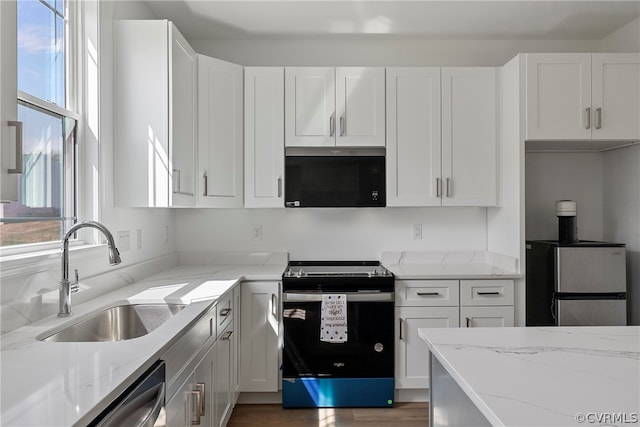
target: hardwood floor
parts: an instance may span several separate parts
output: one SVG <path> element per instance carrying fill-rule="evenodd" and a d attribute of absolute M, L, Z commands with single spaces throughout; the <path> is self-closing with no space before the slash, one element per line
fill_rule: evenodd
<path fill-rule="evenodd" d="M 428 403 L 397 403 L 394 408 L 331 408 L 309 409 L 284 409 L 279 405 L 235 405 L 228 427 L 265 427 L 276 426 L 309 427 L 410 427 L 419 426 L 423 427 L 428 425 Z"/>

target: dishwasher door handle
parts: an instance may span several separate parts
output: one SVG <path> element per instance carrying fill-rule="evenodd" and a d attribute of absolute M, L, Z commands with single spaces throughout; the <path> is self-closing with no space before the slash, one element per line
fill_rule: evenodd
<path fill-rule="evenodd" d="M 116 427 L 125 426 L 148 427 L 153 427 L 157 420 L 164 405 L 165 395 L 165 383 L 160 383 L 141 394 L 123 405 L 118 407 L 96 426 L 103 427 Z M 147 411 L 142 412 L 141 409 L 149 407 Z"/>

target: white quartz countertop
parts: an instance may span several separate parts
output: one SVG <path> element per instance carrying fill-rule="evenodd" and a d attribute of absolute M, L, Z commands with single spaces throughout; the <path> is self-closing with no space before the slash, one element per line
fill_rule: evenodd
<path fill-rule="evenodd" d="M 160 272 L 143 280 L 73 307 L 73 317 L 63 319 L 53 316 L 3 335 L 0 354 L 1 372 L 0 386 L 2 391 L 0 426 L 84 426 L 96 416 L 133 381 L 153 365 L 166 350 L 222 295 L 242 280 L 280 280 L 286 264 L 205 266 L 184 265 Z M 182 303 L 188 306 L 149 334 L 135 339 L 116 342 L 88 342 L 72 343 L 39 341 L 35 338 L 45 336 L 48 331 L 61 329 L 62 324 L 72 324 L 94 310 L 126 303 L 154 303 L 158 302 Z"/>
<path fill-rule="evenodd" d="M 640 416 L 640 326 L 622 327 L 574 327 L 419 329 L 418 334 L 426 343 L 429 349 L 493 426 L 529 426 L 626 425 Z M 621 423 L 593 422 L 609 415 L 621 414 L 628 421 Z"/>

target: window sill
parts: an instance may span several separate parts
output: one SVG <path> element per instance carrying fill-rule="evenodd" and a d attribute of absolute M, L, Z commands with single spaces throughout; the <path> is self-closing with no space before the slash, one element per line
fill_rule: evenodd
<path fill-rule="evenodd" d="M 3 250 L 0 256 L 0 270 L 3 276 L 12 276 L 20 274 L 27 273 L 58 265 L 61 261 L 61 255 L 60 244 L 57 244 L 55 248 L 45 248 L 36 251 L 8 254 Z M 87 244 L 81 241 L 70 242 L 69 251 L 74 254 L 72 258 L 76 261 L 88 260 L 100 256 L 104 256 L 103 252 L 107 244 L 93 245 Z"/>

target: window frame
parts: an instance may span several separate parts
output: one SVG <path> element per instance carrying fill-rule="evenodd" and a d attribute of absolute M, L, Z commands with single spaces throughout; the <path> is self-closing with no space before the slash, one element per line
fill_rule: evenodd
<path fill-rule="evenodd" d="M 81 21 L 81 1 L 73 0 L 65 0 L 65 97 L 66 108 L 19 90 L 16 95 L 16 103 L 25 105 L 29 107 L 72 119 L 76 121 L 73 153 L 65 153 L 74 157 L 68 160 L 73 162 L 74 172 L 73 182 L 64 181 L 64 192 L 72 191 L 74 195 L 72 215 L 63 214 L 63 216 L 73 217 L 76 224 L 82 210 L 82 201 L 79 183 L 81 182 L 84 169 L 81 165 L 82 154 L 80 142 L 84 132 L 84 116 L 81 112 L 82 101 L 81 97 L 83 81 L 80 77 L 82 76 L 82 64 L 81 37 L 84 27 Z M 61 219 L 62 232 L 59 240 L 6 246 L 0 247 L 1 257 L 22 255 L 27 256 L 49 251 L 59 248 L 66 230 L 74 224 L 65 227 L 65 220 Z M 54 13 L 59 15 L 59 12 L 45 1 L 37 0 Z M 70 242 L 71 246 L 79 246 L 86 243 L 74 237 Z M 16 27 L 18 19 L 16 14 Z M 16 36 L 16 45 L 18 41 Z"/>

